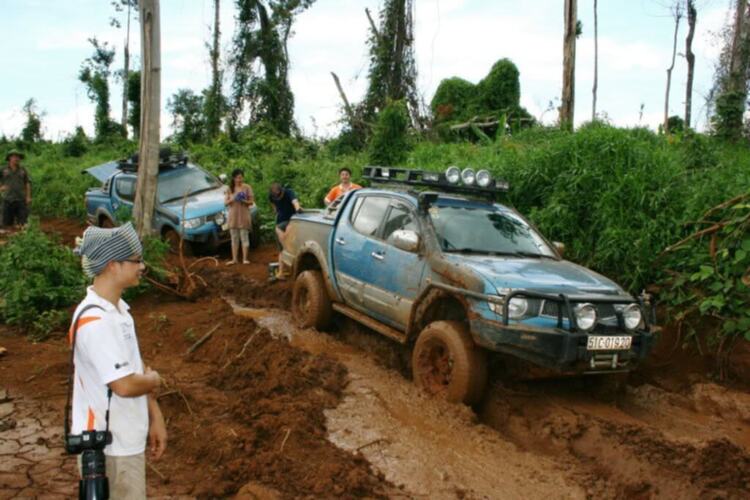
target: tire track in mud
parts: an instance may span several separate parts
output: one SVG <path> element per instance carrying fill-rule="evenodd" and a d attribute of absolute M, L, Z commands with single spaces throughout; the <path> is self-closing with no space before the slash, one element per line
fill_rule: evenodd
<path fill-rule="evenodd" d="M 331 335 L 293 328 L 290 314 L 279 310 L 256 310 L 252 315 L 269 330 L 311 353 L 325 353 L 341 361 L 350 372 L 351 381 L 341 404 L 327 413 L 330 441 L 347 450 L 362 453 L 388 480 L 403 487 L 407 496 L 438 498 L 750 498 L 750 395 L 711 384 L 693 384 L 687 394 L 668 391 L 655 385 L 628 386 L 627 392 L 614 403 L 601 402 L 581 387 L 580 380 L 504 385 L 496 381 L 475 415 L 470 409 L 428 399 L 398 373 L 404 369 L 395 345 L 347 322 L 339 335 L 347 339 L 343 343 Z"/>

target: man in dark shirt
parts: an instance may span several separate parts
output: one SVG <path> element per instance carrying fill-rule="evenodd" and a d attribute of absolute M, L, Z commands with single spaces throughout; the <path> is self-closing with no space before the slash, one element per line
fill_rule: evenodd
<path fill-rule="evenodd" d="M 27 222 L 28 212 L 28 208 L 31 203 L 31 185 L 28 173 L 24 168 L 20 166 L 20 160 L 24 158 L 24 155 L 17 151 L 13 150 L 7 154 L 5 159 L 8 164 L 0 173 L 0 191 L 3 195 L 2 208 L 2 222 L 4 226 L 10 226 L 14 224 L 23 225 Z"/>
<path fill-rule="evenodd" d="M 280 183 L 275 182 L 270 186 L 269 200 L 276 214 L 276 234 L 280 245 L 283 249 L 286 228 L 288 225 L 292 215 L 302 210 L 296 195 L 292 189 L 282 187 Z M 279 278 L 284 278 L 283 267 L 280 252 L 279 259 Z"/>

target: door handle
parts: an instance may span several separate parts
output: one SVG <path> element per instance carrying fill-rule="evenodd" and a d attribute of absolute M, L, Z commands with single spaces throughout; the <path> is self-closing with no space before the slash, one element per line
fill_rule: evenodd
<path fill-rule="evenodd" d="M 342 238 L 339 237 L 335 239 L 335 242 L 340 245 L 345 245 L 346 243 L 346 241 Z"/>
<path fill-rule="evenodd" d="M 381 261 L 384 260 L 384 254 L 379 252 L 372 252 L 371 255 L 374 258 Z"/>

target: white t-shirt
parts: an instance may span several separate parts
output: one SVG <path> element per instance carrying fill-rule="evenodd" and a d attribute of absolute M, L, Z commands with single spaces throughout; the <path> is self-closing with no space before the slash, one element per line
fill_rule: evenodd
<path fill-rule="evenodd" d="M 107 392 L 109 383 L 134 373 L 143 373 L 143 366 L 133 321 L 126 303 L 121 299 L 116 307 L 89 287 L 87 296 L 75 310 L 74 319 L 85 306 L 92 304 L 102 307 L 88 309 L 78 321 L 74 359 L 75 369 L 72 412 L 72 434 L 78 434 L 85 430 L 102 430 L 106 429 Z M 105 454 L 115 456 L 129 456 L 145 452 L 149 424 L 147 396 L 124 398 L 112 393 L 109 428 L 113 436 L 113 442 L 105 450 Z"/>

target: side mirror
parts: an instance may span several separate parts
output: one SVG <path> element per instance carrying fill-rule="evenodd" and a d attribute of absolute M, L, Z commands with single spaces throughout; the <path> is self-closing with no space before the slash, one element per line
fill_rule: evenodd
<path fill-rule="evenodd" d="M 228 178 L 226 174 L 224 173 L 220 173 L 218 177 L 219 179 L 222 183 L 226 183 Z"/>
<path fill-rule="evenodd" d="M 418 251 L 419 245 L 419 236 L 414 230 L 395 230 L 388 239 L 395 247 L 405 251 L 414 253 Z"/>
<path fill-rule="evenodd" d="M 565 248 L 565 244 L 560 242 L 553 242 L 553 245 L 557 252 L 561 257 L 564 256 Z"/>

